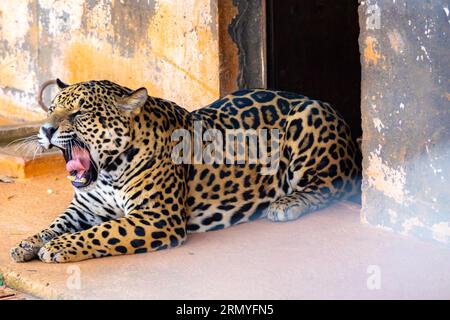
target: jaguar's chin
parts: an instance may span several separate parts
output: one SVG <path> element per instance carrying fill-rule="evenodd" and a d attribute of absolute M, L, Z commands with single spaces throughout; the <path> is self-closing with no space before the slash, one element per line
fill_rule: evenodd
<path fill-rule="evenodd" d="M 69 174 L 67 177 L 71 182 L 74 187 L 79 188 L 85 188 L 97 180 L 98 174 L 97 175 L 98 170 L 96 165 L 91 156 L 89 149 L 85 144 L 80 141 L 76 140 L 72 140 L 62 151 L 66 162 L 66 169 Z"/>

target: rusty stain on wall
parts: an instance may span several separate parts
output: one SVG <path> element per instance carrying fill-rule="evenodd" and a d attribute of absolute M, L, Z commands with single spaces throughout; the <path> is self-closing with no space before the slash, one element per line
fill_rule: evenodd
<path fill-rule="evenodd" d="M 70 83 L 96 79 L 108 79 L 132 88 L 146 86 L 150 94 L 172 100 L 189 109 L 201 107 L 217 99 L 220 94 L 220 70 L 217 0 L 150 0 L 146 1 L 78 0 L 26 0 L 17 2 L 7 1 L 0 2 L 0 116 L 35 120 L 44 116 L 35 103 L 35 94 L 40 83 L 50 78 L 58 77 Z"/>
<path fill-rule="evenodd" d="M 233 0 L 223 0 L 218 2 L 219 20 L 219 41 L 220 63 L 220 87 L 221 95 L 226 95 L 238 89 L 238 85 L 237 81 L 239 74 L 239 69 L 238 48 L 228 31 L 229 26 L 238 12 L 238 8 L 233 4 Z"/>
<path fill-rule="evenodd" d="M 381 56 L 380 55 L 377 51 L 376 47 L 377 41 L 374 37 L 370 36 L 369 36 L 365 39 L 364 58 L 364 59 L 367 65 L 371 63 L 376 66 Z"/>

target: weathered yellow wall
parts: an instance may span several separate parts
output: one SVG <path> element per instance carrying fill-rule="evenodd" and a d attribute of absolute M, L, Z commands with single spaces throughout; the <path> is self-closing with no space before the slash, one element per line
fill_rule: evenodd
<path fill-rule="evenodd" d="M 207 104 L 219 97 L 219 51 L 217 1 L 212 0 L 21 0 L 1 0 L 0 5 L 0 116 L 32 120 L 41 119 L 44 115 L 35 102 L 38 86 L 45 80 L 58 77 L 70 83 L 94 79 L 108 79 L 133 88 L 145 86 L 152 95 L 172 100 L 189 109 L 194 109 Z"/>

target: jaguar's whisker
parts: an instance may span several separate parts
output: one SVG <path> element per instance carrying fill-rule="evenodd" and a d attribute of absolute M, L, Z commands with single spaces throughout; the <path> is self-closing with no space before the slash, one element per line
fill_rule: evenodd
<path fill-rule="evenodd" d="M 35 148 L 33 155 L 33 158 L 31 159 L 35 160 L 37 151 L 38 151 L 40 146 L 38 144 Z"/>
<path fill-rule="evenodd" d="M 17 152 L 22 152 L 20 151 L 25 150 L 31 146 L 36 143 L 37 145 L 36 141 L 25 141 L 21 143 L 17 146 L 16 146 L 14 150 Z M 27 154 L 29 153 L 28 151 Z"/>
<path fill-rule="evenodd" d="M 15 143 L 17 143 L 16 147 L 15 145 L 15 150 L 16 150 L 25 143 L 32 142 L 34 142 L 38 140 L 37 135 L 36 137 L 32 136 L 30 137 L 28 137 L 17 139 L 8 143 L 6 147 L 8 147 Z"/>
<path fill-rule="evenodd" d="M 37 135 L 33 136 L 30 136 L 16 139 L 10 142 L 5 146 L 8 147 L 13 144 L 16 143 L 17 143 L 30 140 L 38 139 Z"/>

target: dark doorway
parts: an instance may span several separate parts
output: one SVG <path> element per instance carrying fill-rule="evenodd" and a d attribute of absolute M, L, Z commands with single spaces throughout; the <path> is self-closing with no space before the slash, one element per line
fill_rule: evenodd
<path fill-rule="evenodd" d="M 268 84 L 269 88 L 286 90 L 301 93 L 311 98 L 329 102 L 342 114 L 351 128 L 354 140 L 362 134 L 361 123 L 360 94 L 361 75 L 360 56 L 358 43 L 359 29 L 357 0 L 267 0 L 267 16 Z"/>

